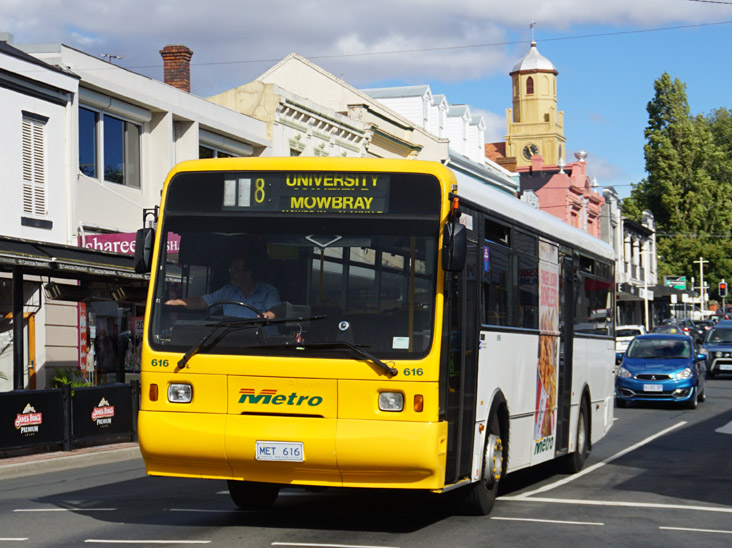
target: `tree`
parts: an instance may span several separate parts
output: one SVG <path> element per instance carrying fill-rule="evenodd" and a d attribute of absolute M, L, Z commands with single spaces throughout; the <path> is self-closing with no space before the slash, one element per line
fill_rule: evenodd
<path fill-rule="evenodd" d="M 730 234 L 732 218 L 732 114 L 727 109 L 717 109 L 708 116 L 690 114 L 686 91 L 686 85 L 665 73 L 654 82 L 655 96 L 648 104 L 649 123 L 644 133 L 646 140 L 644 148 L 647 177 L 633 187 L 630 196 L 623 201 L 623 214 L 639 221 L 643 210 L 649 209 L 654 215 L 657 227 L 657 243 L 659 259 L 659 275 L 694 275 L 694 260 L 701 256 L 710 261 L 705 276 L 712 288 L 724 276 L 732 278 L 732 260 L 732 240 Z"/>

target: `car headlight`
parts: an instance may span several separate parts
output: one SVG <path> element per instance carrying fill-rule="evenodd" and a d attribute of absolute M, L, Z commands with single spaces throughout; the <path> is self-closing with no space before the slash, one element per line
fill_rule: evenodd
<path fill-rule="evenodd" d="M 632 374 L 625 368 L 621 366 L 617 371 L 617 376 L 623 378 L 628 378 L 632 377 Z"/>
<path fill-rule="evenodd" d="M 691 369 L 692 368 L 686 368 L 681 371 L 674 374 L 673 377 L 677 379 L 678 380 L 691 378 L 693 373 Z"/>
<path fill-rule="evenodd" d="M 721 352 L 715 352 L 714 355 L 715 358 L 719 358 L 723 357 L 723 353 Z"/>

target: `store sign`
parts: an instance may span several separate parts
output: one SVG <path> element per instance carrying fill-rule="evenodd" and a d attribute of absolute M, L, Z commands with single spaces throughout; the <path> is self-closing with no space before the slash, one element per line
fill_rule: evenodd
<path fill-rule="evenodd" d="M 134 255 L 135 249 L 136 233 L 114 233 L 112 234 L 89 234 L 84 236 L 83 242 L 80 246 L 90 249 L 113 253 L 129 255 Z M 180 236 L 169 232 L 168 239 L 168 253 L 175 253 L 179 250 L 180 244 Z"/>
<path fill-rule="evenodd" d="M 0 449 L 14 447 L 59 443 L 63 443 L 63 421 L 64 413 L 61 392 L 57 390 L 39 390 L 35 391 L 16 391 L 5 394 L 0 399 Z"/>
<path fill-rule="evenodd" d="M 73 431 L 75 440 L 84 439 L 101 435 L 124 434 L 132 432 L 132 408 L 130 392 L 130 386 L 121 384 L 98 387 L 83 387 L 74 389 L 74 396 Z"/>
<path fill-rule="evenodd" d="M 78 322 L 79 344 L 79 366 L 81 371 L 85 373 L 87 370 L 87 360 L 88 338 L 87 320 L 86 307 L 86 303 L 78 303 Z"/>

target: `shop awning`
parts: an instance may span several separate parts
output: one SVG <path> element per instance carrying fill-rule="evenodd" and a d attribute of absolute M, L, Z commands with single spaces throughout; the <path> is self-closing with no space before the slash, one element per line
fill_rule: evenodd
<path fill-rule="evenodd" d="M 91 281 L 131 281 L 135 280 L 146 281 L 150 275 L 135 273 L 132 256 L 110 253 L 79 247 L 6 237 L 2 236 L 0 240 L 0 271 L 11 271 L 16 267 L 21 267 L 24 274 Z"/>

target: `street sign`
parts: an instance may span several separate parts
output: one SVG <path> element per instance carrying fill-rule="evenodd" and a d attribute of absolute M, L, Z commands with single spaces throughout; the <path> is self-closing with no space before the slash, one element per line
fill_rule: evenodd
<path fill-rule="evenodd" d="M 686 290 L 686 276 L 664 276 L 664 286 L 669 287 L 676 289 L 682 290 Z"/>

